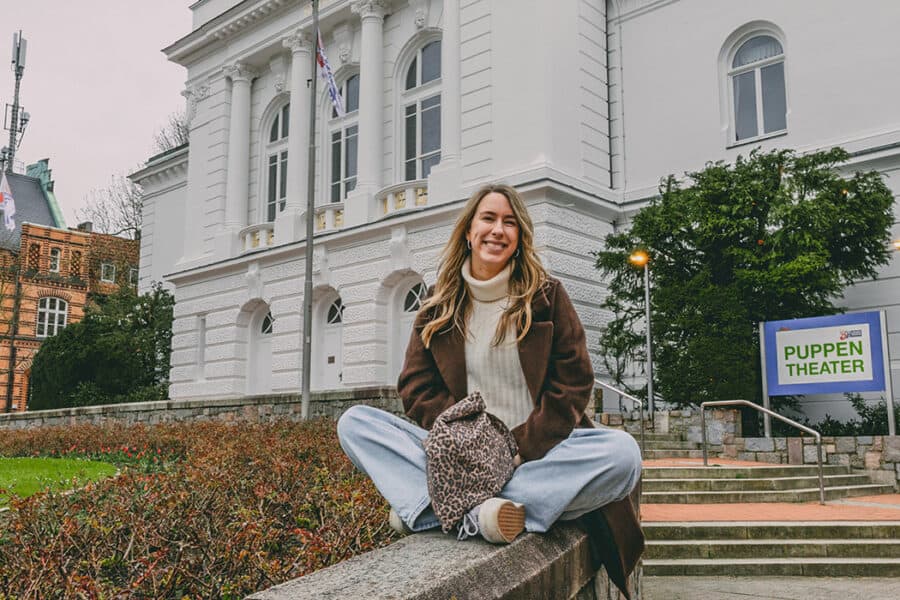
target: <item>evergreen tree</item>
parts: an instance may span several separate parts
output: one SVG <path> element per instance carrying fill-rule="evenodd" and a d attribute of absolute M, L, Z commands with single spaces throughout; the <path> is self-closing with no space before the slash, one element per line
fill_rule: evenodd
<path fill-rule="evenodd" d="M 151 291 L 139 296 L 128 286 L 122 286 L 117 293 L 100 299 L 88 308 L 82 321 L 72 324 L 44 342 L 34 358 L 31 377 L 32 393 L 29 409 L 33 410 L 137 401 L 165 399 L 167 391 L 174 299 L 170 293 L 156 283 Z"/>
<path fill-rule="evenodd" d="M 602 305 L 615 316 L 602 331 L 601 350 L 608 371 L 619 384 L 644 361 L 644 298 L 642 272 L 628 264 L 628 256 L 637 249 L 645 249 L 651 257 L 651 320 L 654 356 L 654 395 L 681 407 L 710 400 L 741 399 L 761 400 L 758 322 L 832 314 L 842 311 L 836 304 L 845 286 L 856 280 L 875 277 L 879 266 L 888 263 L 893 196 L 877 171 L 843 176 L 835 169 L 850 157 L 840 148 L 800 156 L 791 151 L 751 152 L 748 158 L 739 157 L 733 165 L 722 162 L 711 163 L 682 182 L 670 176 L 661 187 L 659 197 L 635 215 L 630 230 L 606 236 L 605 250 L 596 253 L 596 266 L 609 280 L 609 294 Z M 631 391 L 646 396 L 646 388 Z"/>

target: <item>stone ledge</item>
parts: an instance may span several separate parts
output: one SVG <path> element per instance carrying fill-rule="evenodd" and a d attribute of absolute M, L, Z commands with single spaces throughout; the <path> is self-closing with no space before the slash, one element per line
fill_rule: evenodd
<path fill-rule="evenodd" d="M 589 549 L 586 534 L 573 525 L 558 525 L 546 534 L 525 534 L 509 545 L 497 546 L 476 538 L 459 543 L 454 536 L 433 532 L 410 535 L 387 547 L 367 553 L 252 595 L 248 600 L 282 600 L 364 598 L 368 600 L 404 599 L 413 600 L 482 599 L 486 598 L 567 600 L 572 598 L 593 599 L 595 586 L 600 586 L 606 599 L 609 585 L 604 573 L 593 582 L 595 573 L 590 570 Z"/>

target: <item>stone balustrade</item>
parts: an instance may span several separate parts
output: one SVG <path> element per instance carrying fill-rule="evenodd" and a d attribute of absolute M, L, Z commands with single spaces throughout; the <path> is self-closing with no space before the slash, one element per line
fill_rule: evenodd
<path fill-rule="evenodd" d="M 268 222 L 245 227 L 239 231 L 239 237 L 241 246 L 241 252 L 247 252 L 259 249 L 273 246 L 275 242 L 274 227 L 274 223 Z"/>
<path fill-rule="evenodd" d="M 328 204 L 317 206 L 315 210 L 315 218 L 314 229 L 315 233 L 334 230 L 343 227 L 344 221 L 344 202 L 335 202 Z"/>
<path fill-rule="evenodd" d="M 406 210 L 426 206 L 428 202 L 428 193 L 427 180 L 423 179 L 404 182 L 384 188 L 376 194 L 375 199 L 377 215 L 384 216 Z"/>

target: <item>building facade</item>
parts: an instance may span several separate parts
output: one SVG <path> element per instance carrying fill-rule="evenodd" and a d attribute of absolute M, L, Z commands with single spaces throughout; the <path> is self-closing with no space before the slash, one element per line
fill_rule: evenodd
<path fill-rule="evenodd" d="M 337 0 L 321 2 L 320 32 L 347 110 L 338 116 L 323 85 L 312 102 L 306 85 L 311 76 L 311 6 L 307 0 L 201 0 L 192 5 L 193 31 L 164 50 L 170 59 L 186 68 L 190 144 L 155 157 L 133 178 L 145 187 L 140 289 L 159 279 L 174 287 L 176 300 L 170 393 L 173 398 L 227 397 L 272 392 L 300 390 L 304 256 L 312 251 L 314 266 L 313 389 L 394 384 L 423 289 L 435 280 L 438 257 L 462 202 L 482 183 L 499 180 L 520 188 L 529 204 L 544 265 L 564 282 L 587 329 L 589 347 L 600 375 L 597 339 L 607 316 L 598 306 L 607 291 L 589 253 L 654 195 L 661 177 L 700 168 L 709 160 L 731 160 L 755 147 L 811 150 L 841 145 L 853 154 L 847 170 L 878 169 L 900 191 L 900 114 L 895 107 L 900 81 L 888 75 L 900 57 L 890 29 L 900 16 L 900 4 L 879 1 L 851 11 L 839 0 L 756 1 L 658 0 Z M 900 259 L 895 258 L 876 281 L 855 284 L 843 299 L 848 309 L 887 309 L 896 390 L 900 385 Z M 315 165 L 307 172 L 310 103 L 315 114 Z M 314 178 L 316 211 L 305 214 L 308 178 Z M 314 219 L 315 236 L 309 245 L 304 238 L 306 219 Z"/>
<path fill-rule="evenodd" d="M 0 412 L 23 411 L 27 409 L 32 359 L 44 340 L 83 318 L 85 307 L 92 297 L 113 293 L 121 285 L 137 285 L 139 248 L 137 241 L 104 234 L 91 233 L 90 228 L 83 225 L 80 229 L 65 229 L 23 222 L 21 228 L 19 252 L 2 250 L 2 276 L 0 280 L 0 388 Z"/>

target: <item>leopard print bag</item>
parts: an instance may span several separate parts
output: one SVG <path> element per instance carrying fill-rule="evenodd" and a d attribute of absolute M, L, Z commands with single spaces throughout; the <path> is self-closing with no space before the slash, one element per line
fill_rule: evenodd
<path fill-rule="evenodd" d="M 476 391 L 439 414 L 424 442 L 427 461 L 427 483 L 433 509 L 441 523 L 443 532 L 450 532 L 468 511 L 485 500 L 495 496 L 512 476 L 517 446 L 513 435 L 499 418 L 486 412 L 486 406 L 480 392 Z"/>

